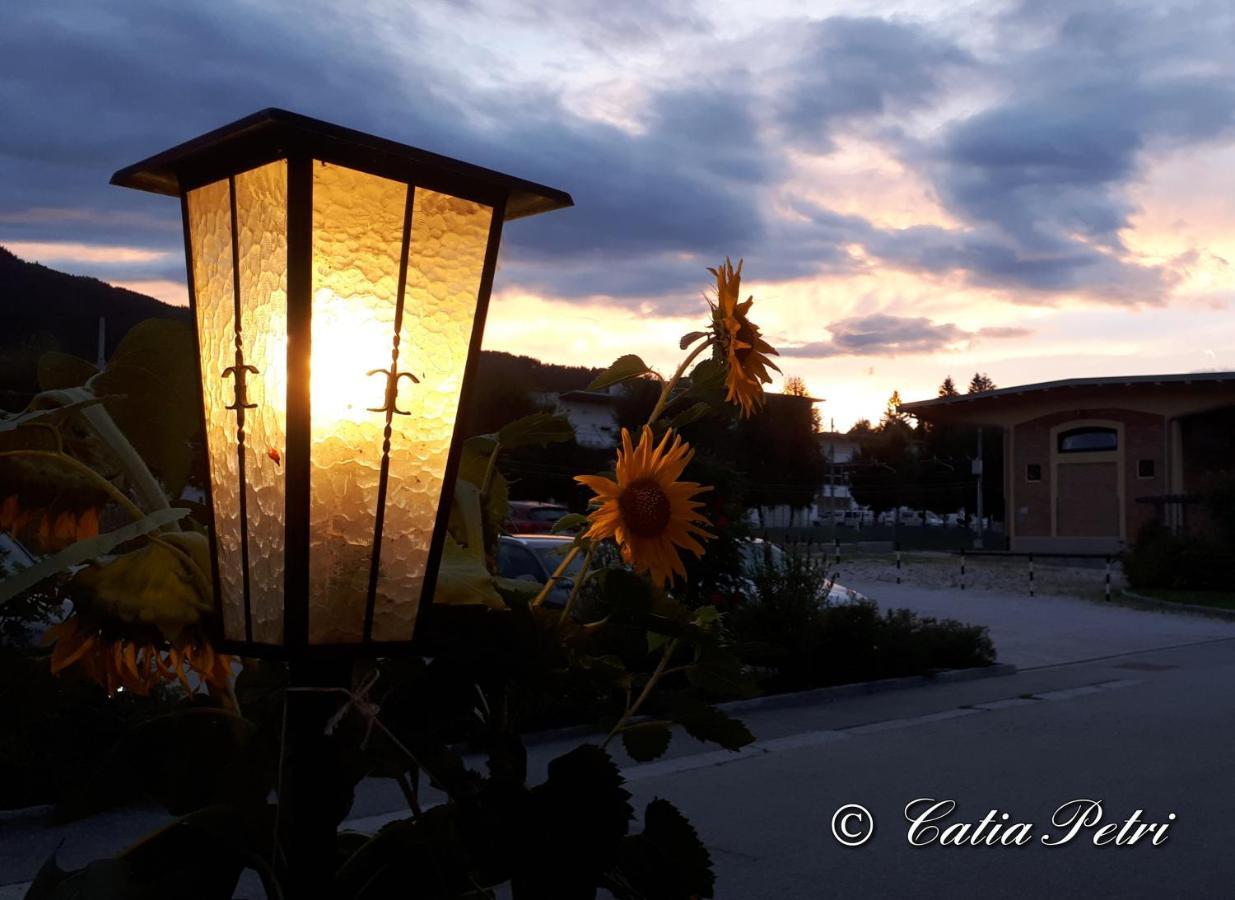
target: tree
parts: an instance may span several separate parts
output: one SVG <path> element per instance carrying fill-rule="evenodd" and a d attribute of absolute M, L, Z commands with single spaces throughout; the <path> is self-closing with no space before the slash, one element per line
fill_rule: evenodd
<path fill-rule="evenodd" d="M 851 435 L 867 435 L 872 434 L 876 431 L 871 422 L 868 418 L 861 418 L 853 424 L 848 433 Z"/>
<path fill-rule="evenodd" d="M 959 395 L 952 378 L 948 375 L 941 384 L 938 390 L 938 396 L 941 398 L 954 397 Z"/>
<path fill-rule="evenodd" d="M 902 428 L 908 429 L 910 425 L 908 415 L 899 410 L 902 401 L 898 390 L 894 390 L 888 400 L 878 429 L 885 432 L 893 429 Z"/>
<path fill-rule="evenodd" d="M 784 382 L 783 393 L 789 396 L 805 398 L 810 397 L 805 381 L 799 376 L 788 376 Z M 813 432 L 817 433 L 822 431 L 821 413 L 812 402 L 810 418 Z"/>
<path fill-rule="evenodd" d="M 967 388 L 967 393 L 972 394 L 996 389 L 996 385 L 987 373 L 975 372 Z"/>

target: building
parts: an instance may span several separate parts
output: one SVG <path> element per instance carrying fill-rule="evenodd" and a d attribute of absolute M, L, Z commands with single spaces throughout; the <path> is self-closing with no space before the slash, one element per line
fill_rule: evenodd
<path fill-rule="evenodd" d="M 535 395 L 536 400 L 546 406 L 553 406 L 556 413 L 566 417 L 574 429 L 576 442 L 583 447 L 603 449 L 611 449 L 617 446 L 619 436 L 618 417 L 615 395 L 606 392 L 578 390 L 559 393 L 543 393 Z"/>
<path fill-rule="evenodd" d="M 1003 436 L 1005 524 L 1011 551 L 1116 553 L 1158 514 L 1175 529 L 1184 527 L 1188 500 L 1235 470 L 1235 371 L 1175 375 L 1081 378 L 1061 380 L 903 404 L 900 409 L 924 422 L 1000 429 Z"/>

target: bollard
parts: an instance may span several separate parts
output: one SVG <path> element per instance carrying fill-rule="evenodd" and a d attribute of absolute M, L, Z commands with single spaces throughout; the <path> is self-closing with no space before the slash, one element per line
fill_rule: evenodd
<path fill-rule="evenodd" d="M 965 591 L 966 561 L 966 552 L 964 548 L 961 548 L 960 555 L 960 589 Z"/>
<path fill-rule="evenodd" d="M 839 566 L 841 560 L 840 549 L 840 543 L 838 537 L 834 537 L 834 545 L 835 565 Z"/>
<path fill-rule="evenodd" d="M 896 580 L 896 584 L 901 584 L 901 551 L 899 541 L 894 543 L 895 551 Z"/>
<path fill-rule="evenodd" d="M 1034 570 L 1033 555 L 1031 554 L 1028 558 L 1028 569 L 1029 589 L 1029 593 L 1031 597 L 1035 596 L 1035 587 Z"/>
<path fill-rule="evenodd" d="M 1111 557 L 1107 554 L 1105 561 L 1105 600 L 1110 603 L 1111 600 Z"/>

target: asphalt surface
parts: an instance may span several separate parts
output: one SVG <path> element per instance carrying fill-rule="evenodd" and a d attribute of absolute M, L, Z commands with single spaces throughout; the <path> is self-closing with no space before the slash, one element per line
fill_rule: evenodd
<path fill-rule="evenodd" d="M 1231 748 L 1235 743 L 1235 640 L 1197 632 L 1185 647 L 1175 627 L 1194 618 L 1161 614 L 1089 606 L 1142 618 L 1135 649 L 1124 654 L 1094 637 L 1073 642 L 1069 661 L 1025 669 L 1013 675 L 799 705 L 747 709 L 741 714 L 759 740 L 741 753 L 718 752 L 677 734 L 665 759 L 642 765 L 621 761 L 638 810 L 657 795 L 672 800 L 692 819 L 714 856 L 718 898 L 1147 896 L 1226 897 L 1235 878 L 1235 784 Z M 46 828 L 37 816 L 0 818 L 0 887 L 0 898 L 17 897 L 42 860 L 62 840 L 61 862 L 70 867 L 115 851 L 164 819 L 154 810 L 125 810 L 59 828 Z M 1032 827 L 1025 846 L 910 846 L 904 807 L 918 798 L 955 801 L 956 811 L 937 825 L 978 822 L 991 810 Z M 1102 801 L 1104 822 L 1122 823 L 1138 809 L 1140 821 L 1169 825 L 1163 843 L 1095 846 L 1093 827 L 1060 846 L 1043 846 L 1041 837 L 1067 831 L 1051 825 L 1052 814 L 1062 805 L 1081 798 Z M 368 830 L 404 813 L 398 796 L 384 781 L 362 784 L 351 825 Z M 875 817 L 874 835 L 859 848 L 842 846 L 831 833 L 832 815 L 845 804 L 861 804 Z M 546 763 L 579 740 L 547 740 L 529 748 L 533 781 L 542 777 Z M 1067 635 L 1070 619 L 1066 615 L 1041 635 Z M 840 823 L 854 833 L 865 823 L 850 818 Z"/>

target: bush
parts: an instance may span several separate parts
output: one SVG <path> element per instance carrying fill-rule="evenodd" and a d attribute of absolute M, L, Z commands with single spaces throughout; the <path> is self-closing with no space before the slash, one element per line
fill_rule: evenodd
<path fill-rule="evenodd" d="M 791 552 L 782 567 L 760 566 L 753 580 L 755 594 L 732 610 L 727 621 L 744 661 L 763 670 L 760 686 L 767 692 L 787 692 L 817 687 L 991 665 L 997 656 L 985 627 L 919 616 L 910 610 L 896 609 L 881 613 L 873 602 L 839 605 L 827 603 L 828 582 L 821 563 Z"/>
<path fill-rule="evenodd" d="M 1153 523 L 1143 528 L 1133 546 L 1123 557 L 1123 569 L 1132 588 L 1153 588 L 1199 590 L 1231 589 L 1235 582 L 1235 554 L 1226 540 L 1176 535 L 1160 524 Z"/>

